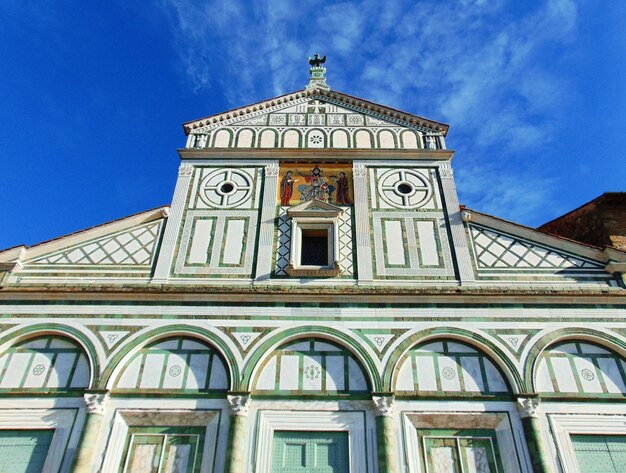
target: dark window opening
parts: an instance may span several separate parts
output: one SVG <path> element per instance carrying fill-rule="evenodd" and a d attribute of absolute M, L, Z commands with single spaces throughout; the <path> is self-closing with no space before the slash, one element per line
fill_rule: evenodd
<path fill-rule="evenodd" d="M 402 183 L 398 185 L 397 189 L 399 193 L 404 194 L 409 194 L 413 191 L 413 187 L 410 185 L 406 183 Z"/>
<path fill-rule="evenodd" d="M 231 193 L 234 189 L 234 188 L 233 184 L 227 182 L 223 184 L 222 185 L 220 189 L 222 193 L 226 194 Z"/>
<path fill-rule="evenodd" d="M 318 230 L 312 230 L 302 229 L 301 252 L 301 259 L 300 264 L 303 266 L 328 266 L 328 233 L 326 229 Z"/>

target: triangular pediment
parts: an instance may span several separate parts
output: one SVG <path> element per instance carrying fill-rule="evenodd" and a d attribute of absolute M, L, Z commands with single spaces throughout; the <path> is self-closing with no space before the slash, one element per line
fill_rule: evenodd
<path fill-rule="evenodd" d="M 442 147 L 441 139 L 447 132 L 448 126 L 441 123 L 338 92 L 318 89 L 300 91 L 197 120 L 184 124 L 185 131 L 190 135 L 187 147 L 196 149 L 207 148 L 335 148 L 438 149 Z"/>
<path fill-rule="evenodd" d="M 340 207 L 320 200 L 312 199 L 314 200 L 307 201 L 292 207 L 287 210 L 287 214 L 291 217 L 327 217 L 334 218 L 342 214 L 345 211 Z"/>

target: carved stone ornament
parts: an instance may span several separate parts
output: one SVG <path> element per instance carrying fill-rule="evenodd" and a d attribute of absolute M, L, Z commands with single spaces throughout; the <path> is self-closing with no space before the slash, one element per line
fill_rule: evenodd
<path fill-rule="evenodd" d="M 538 409 L 540 404 L 540 400 L 535 398 L 517 398 L 517 409 L 520 415 L 520 417 L 525 418 L 531 417 L 532 418 L 538 418 Z"/>
<path fill-rule="evenodd" d="M 446 162 L 441 165 L 439 169 L 440 176 L 443 178 L 452 178 L 453 176 L 453 171 L 450 164 Z"/>
<path fill-rule="evenodd" d="M 265 175 L 268 177 L 278 177 L 280 168 L 278 166 L 274 165 L 266 165 L 265 168 Z"/>
<path fill-rule="evenodd" d="M 104 415 L 105 408 L 109 398 L 109 392 L 105 393 L 88 393 L 84 394 L 84 400 L 86 405 L 86 409 L 88 414 L 100 415 Z"/>
<path fill-rule="evenodd" d="M 375 416 L 379 417 L 382 416 L 392 416 L 393 412 L 393 408 L 394 396 L 372 396 L 372 400 L 374 407 Z"/>
<path fill-rule="evenodd" d="M 231 415 L 240 416 L 247 416 L 250 405 L 250 395 L 227 395 Z"/>
<path fill-rule="evenodd" d="M 367 167 L 363 165 L 355 165 L 353 168 L 353 176 L 357 178 L 363 178 L 367 176 Z"/>
<path fill-rule="evenodd" d="M 187 177 L 192 175 L 193 171 L 193 165 L 188 163 L 182 163 L 179 167 L 179 176 L 183 176 Z"/>
<path fill-rule="evenodd" d="M 332 268 L 323 267 L 325 268 L 296 267 L 293 261 L 290 261 L 286 269 L 287 274 L 293 277 L 334 277 L 340 275 L 343 271 L 343 269 L 339 262 L 340 261 L 335 261 Z"/>
<path fill-rule="evenodd" d="M 471 221 L 471 212 L 465 210 L 461 212 L 461 217 L 463 222 L 467 223 L 467 222 Z"/>

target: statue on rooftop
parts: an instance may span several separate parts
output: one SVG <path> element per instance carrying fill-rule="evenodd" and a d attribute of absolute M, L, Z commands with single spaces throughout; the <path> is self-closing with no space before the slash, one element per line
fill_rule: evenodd
<path fill-rule="evenodd" d="M 316 53 L 313 58 L 309 58 L 309 64 L 314 67 L 319 67 L 326 62 L 326 56 L 320 57 L 318 53 Z"/>

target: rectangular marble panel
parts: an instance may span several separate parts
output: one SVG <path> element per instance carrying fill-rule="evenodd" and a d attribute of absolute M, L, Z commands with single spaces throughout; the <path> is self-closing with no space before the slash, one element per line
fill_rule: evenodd
<path fill-rule="evenodd" d="M 406 264 L 402 222 L 398 220 L 386 220 L 383 222 L 384 226 L 384 239 L 387 256 L 387 261 L 389 265 L 404 265 Z"/>
<path fill-rule="evenodd" d="M 303 358 L 303 390 L 312 391 L 320 391 L 322 387 L 322 375 L 321 356 L 317 355 L 305 355 Z M 337 357 L 328 357 L 332 359 Z"/>
<path fill-rule="evenodd" d="M 206 384 L 206 380 L 209 358 L 209 354 L 193 354 L 190 356 L 189 369 L 185 389 L 196 390 L 203 389 Z"/>
<path fill-rule="evenodd" d="M 344 366 L 344 356 L 328 356 L 326 359 L 326 384 L 327 390 L 331 391 L 335 390 L 340 391 L 345 389 Z"/>
<path fill-rule="evenodd" d="M 161 376 L 164 368 L 165 354 L 147 354 L 145 357 L 144 367 L 139 387 L 143 389 L 155 389 L 159 387 Z"/>
<path fill-rule="evenodd" d="M 417 383 L 419 391 L 437 391 L 437 384 L 434 363 L 434 359 L 429 356 L 416 356 L 415 359 L 417 375 Z"/>
<path fill-rule="evenodd" d="M 281 362 L 279 386 L 279 390 L 298 390 L 298 383 L 299 379 L 302 375 L 299 371 L 299 356 L 283 355 L 281 358 Z"/>
<path fill-rule="evenodd" d="M 416 225 L 420 256 L 421 265 L 438 266 L 440 265 L 439 252 L 439 246 L 436 237 L 435 221 L 416 221 Z"/>
<path fill-rule="evenodd" d="M 550 359 L 556 378 L 559 389 L 562 392 L 578 392 L 578 388 L 568 359 L 564 357 L 552 357 Z"/>
<path fill-rule="evenodd" d="M 222 258 L 222 264 L 233 265 L 240 265 L 243 256 L 242 252 L 247 220 L 236 220 L 232 219 L 227 221 L 227 228 L 225 234 L 225 240 Z"/>
<path fill-rule="evenodd" d="M 34 355 L 31 365 L 24 381 L 23 388 L 38 388 L 43 387 L 50 369 L 52 360 L 53 354 L 49 353 L 43 353 L 39 352 Z M 44 367 L 41 370 L 40 367 Z"/>
<path fill-rule="evenodd" d="M 188 258 L 188 263 L 192 264 L 196 263 L 205 264 L 208 262 L 208 256 L 210 244 L 212 240 L 212 236 L 213 220 L 203 220 L 199 219 L 195 221 L 192 240 Z"/>

